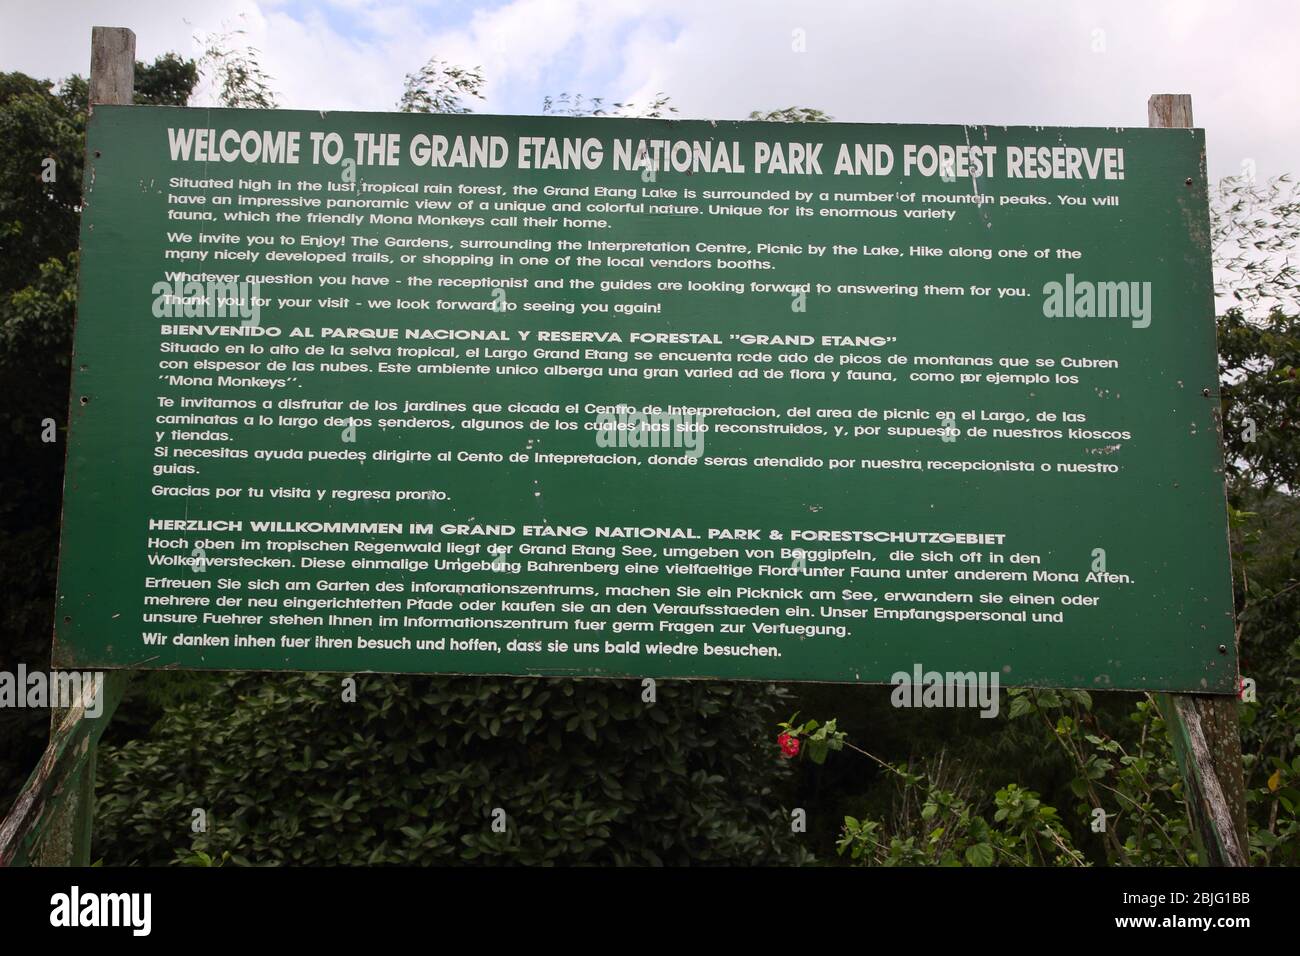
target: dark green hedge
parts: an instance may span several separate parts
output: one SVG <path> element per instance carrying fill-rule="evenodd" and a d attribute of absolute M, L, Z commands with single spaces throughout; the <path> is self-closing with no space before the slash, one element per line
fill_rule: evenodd
<path fill-rule="evenodd" d="M 100 752 L 95 854 L 109 864 L 165 864 L 199 853 L 246 864 L 625 864 L 777 864 L 806 859 L 781 796 L 787 777 L 772 736 L 777 706 L 786 707 L 784 691 L 766 684 L 660 683 L 657 704 L 643 704 L 638 681 L 387 677 L 358 674 L 356 703 L 343 703 L 339 675 L 214 677 L 204 697 L 169 708 L 149 737 Z M 493 833 L 490 819 L 496 807 L 507 814 L 507 832 Z M 196 807 L 207 813 L 207 833 L 191 832 Z"/>

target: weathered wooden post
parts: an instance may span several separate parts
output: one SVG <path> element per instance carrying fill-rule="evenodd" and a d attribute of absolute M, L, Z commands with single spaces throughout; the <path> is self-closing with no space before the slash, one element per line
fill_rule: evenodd
<path fill-rule="evenodd" d="M 92 112 L 96 105 L 132 105 L 134 92 L 135 35 L 129 28 L 93 27 L 89 89 L 89 105 Z"/>
<path fill-rule="evenodd" d="M 1185 799 L 1204 865 L 1221 866 L 1249 866 L 1244 783 L 1238 717 L 1238 701 L 1230 696 L 1182 694 L 1165 694 L 1161 696 L 1161 708 L 1171 734 L 1184 783 Z M 1148 100 L 1149 127 L 1168 128 L 1189 128 L 1193 126 L 1192 103 L 1189 94 L 1154 94 Z"/>

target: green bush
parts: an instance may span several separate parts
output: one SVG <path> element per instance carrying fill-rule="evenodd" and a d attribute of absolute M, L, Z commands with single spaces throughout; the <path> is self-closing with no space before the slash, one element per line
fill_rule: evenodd
<path fill-rule="evenodd" d="M 95 855 L 111 865 L 227 861 L 238 864 L 788 864 L 805 860 L 780 795 L 787 773 L 767 729 L 786 693 L 770 685 L 681 682 L 659 685 L 657 703 L 642 703 L 640 683 L 625 681 L 357 676 L 356 703 L 344 703 L 339 675 L 215 677 L 202 698 L 170 707 L 148 738 L 101 750 Z M 192 832 L 196 808 L 205 811 L 207 832 Z M 505 833 L 492 831 L 494 809 L 506 813 Z"/>

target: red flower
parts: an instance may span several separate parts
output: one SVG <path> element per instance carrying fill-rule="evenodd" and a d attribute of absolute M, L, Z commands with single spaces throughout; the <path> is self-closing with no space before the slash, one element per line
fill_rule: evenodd
<path fill-rule="evenodd" d="M 786 731 L 777 737 L 784 758 L 790 758 L 798 755 L 801 745 L 799 739 Z"/>

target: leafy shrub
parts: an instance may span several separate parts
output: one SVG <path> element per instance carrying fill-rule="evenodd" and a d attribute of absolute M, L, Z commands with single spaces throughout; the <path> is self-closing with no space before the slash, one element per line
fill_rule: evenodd
<path fill-rule="evenodd" d="M 475 678 L 419 678 L 357 675 L 357 702 L 343 702 L 339 676 L 218 677 L 205 697 L 171 707 L 148 738 L 101 750 L 95 852 L 109 864 L 157 864 L 222 860 L 235 864 L 788 864 L 804 860 L 778 793 L 786 773 L 766 731 L 785 692 L 769 685 L 680 682 L 659 685 L 657 704 L 643 704 L 637 682 Z M 207 832 L 190 832 L 195 808 L 206 813 Z M 492 831 L 494 809 L 506 813 L 505 833 Z"/>

